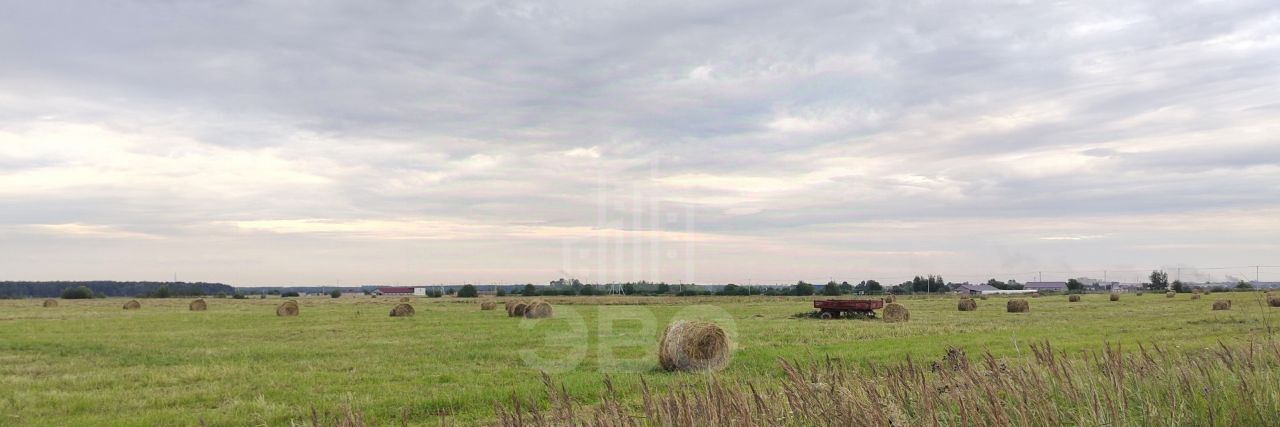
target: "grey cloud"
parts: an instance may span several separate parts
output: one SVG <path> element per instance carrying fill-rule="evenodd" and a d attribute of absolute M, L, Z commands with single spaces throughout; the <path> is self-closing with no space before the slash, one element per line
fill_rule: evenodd
<path fill-rule="evenodd" d="M 1131 216 L 1272 209 L 1280 193 L 1277 144 L 1280 59 L 1274 2 L 1192 3 L 1066 3 L 764 2 L 530 3 L 496 2 L 311 2 L 306 4 L 219 2 L 22 3 L 9 6 L 0 21 L 0 135 L 36 139 L 58 124 L 106 128 L 120 139 L 173 138 L 227 151 L 202 151 L 189 145 L 156 141 L 119 145 L 129 161 L 57 152 L 18 156 L 0 149 L 0 176 L 38 177 L 0 181 L 0 225 L 60 223 L 100 224 L 179 239 L 214 238 L 228 232 L 213 222 L 310 218 L 349 220 L 433 218 L 494 224 L 647 228 L 629 219 L 655 214 L 693 215 L 701 232 L 758 238 L 780 246 L 811 244 L 905 251 L 922 249 L 881 237 L 785 241 L 787 232 L 883 221 L 987 220 L 1036 222 L 1080 215 Z M 311 237 L 238 234 L 227 238 L 293 250 Z M 51 175 L 73 182 L 41 195 L 16 187 Z M 369 244 L 361 254 L 418 250 L 440 255 L 439 247 Z M 923 249 L 970 254 L 958 234 Z M 662 178 L 702 174 L 721 184 L 674 186 Z M 243 156 L 236 168 L 190 160 L 189 156 Z M 557 258 L 556 246 L 519 245 L 544 260 Z M 160 164 L 183 162 L 201 170 L 146 171 Z M 568 157 L 567 150 L 593 148 L 600 158 Z M 479 264 L 480 254 L 460 254 L 454 265 Z M 74 174 L 102 174 L 102 181 L 88 185 Z M 264 169 L 250 185 L 235 177 Z M 135 246 L 142 253 L 161 246 L 154 242 Z M 759 189 L 760 178 L 780 188 Z"/>

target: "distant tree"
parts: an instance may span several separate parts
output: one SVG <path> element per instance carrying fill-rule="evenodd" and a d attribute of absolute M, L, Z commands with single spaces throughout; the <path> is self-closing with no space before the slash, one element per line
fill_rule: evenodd
<path fill-rule="evenodd" d="M 578 290 L 580 295 L 591 296 L 599 294 L 598 289 L 593 285 L 582 285 Z"/>
<path fill-rule="evenodd" d="M 329 294 L 331 298 L 335 298 L 333 299 L 340 298 L 342 295 L 342 291 L 338 289 L 333 289 Z"/>
<path fill-rule="evenodd" d="M 451 288 L 447 288 L 445 292 L 448 295 L 454 295 L 455 293 L 455 289 Z"/>
<path fill-rule="evenodd" d="M 280 294 L 281 297 L 298 297 L 300 296 L 299 292 L 293 291 L 285 291 Z"/>
<path fill-rule="evenodd" d="M 1161 270 L 1155 270 L 1150 274 L 1147 286 L 1148 290 L 1163 290 L 1169 287 L 1168 277 L 1167 273 Z"/>
<path fill-rule="evenodd" d="M 1235 285 L 1235 289 L 1240 290 L 1249 290 L 1253 289 L 1253 286 L 1249 283 L 1243 280 L 1241 280 Z"/>
<path fill-rule="evenodd" d="M 232 299 L 246 299 L 246 295 L 238 292 L 237 292 L 232 295 Z"/>
<path fill-rule="evenodd" d="M 86 286 L 80 286 L 76 287 L 69 287 L 64 289 L 61 293 L 60 297 L 63 299 L 92 299 L 94 295 L 92 290 Z"/>
<path fill-rule="evenodd" d="M 475 286 L 470 284 L 466 284 L 459 289 L 456 296 L 463 298 L 473 298 L 478 297 L 478 292 Z"/>
<path fill-rule="evenodd" d="M 867 280 L 861 283 L 864 285 L 864 292 L 868 294 L 879 294 L 884 292 L 884 287 L 878 281 L 874 280 Z"/>
<path fill-rule="evenodd" d="M 664 283 L 659 283 L 656 288 L 656 293 L 659 294 L 666 294 L 670 292 L 670 287 L 668 284 Z"/>
<path fill-rule="evenodd" d="M 431 288 L 426 291 L 426 295 L 430 298 L 439 298 L 443 297 L 443 293 L 440 289 L 436 288 Z"/>
<path fill-rule="evenodd" d="M 793 286 L 793 294 L 799 296 L 809 296 L 814 295 L 815 291 L 814 285 L 807 283 L 803 281 L 799 281 L 796 285 Z"/>
<path fill-rule="evenodd" d="M 1189 286 L 1185 286 L 1180 280 L 1176 280 L 1170 284 L 1170 289 L 1176 292 L 1189 292 L 1190 288 Z"/>
<path fill-rule="evenodd" d="M 171 297 L 171 293 L 168 285 L 161 285 L 151 296 L 154 298 L 167 298 Z"/>
<path fill-rule="evenodd" d="M 841 293 L 839 288 L 839 284 L 833 281 L 830 281 L 826 284 L 825 284 L 822 290 L 822 295 L 827 296 L 839 296 Z"/>
<path fill-rule="evenodd" d="M 840 294 L 844 295 L 853 294 L 854 292 L 854 286 L 847 282 L 848 281 L 843 281 L 839 286 Z"/>
<path fill-rule="evenodd" d="M 538 296 L 538 292 L 535 286 L 531 284 L 526 284 L 523 289 L 521 295 L 528 297 Z"/>
<path fill-rule="evenodd" d="M 498 287 L 495 292 L 495 296 L 502 297 L 507 295 L 507 291 L 503 288 L 502 287 Z"/>
<path fill-rule="evenodd" d="M 634 295 L 638 293 L 638 290 L 635 284 L 630 283 L 626 283 L 622 285 L 622 290 L 625 295 Z"/>
<path fill-rule="evenodd" d="M 1084 284 L 1078 280 L 1074 278 L 1067 280 L 1066 286 L 1069 292 L 1080 292 L 1084 290 Z"/>

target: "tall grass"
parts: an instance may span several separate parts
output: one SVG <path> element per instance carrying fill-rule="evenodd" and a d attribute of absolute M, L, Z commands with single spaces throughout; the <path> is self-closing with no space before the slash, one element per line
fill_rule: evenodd
<path fill-rule="evenodd" d="M 503 426 L 748 426 L 807 425 L 873 426 L 958 425 L 1030 426 L 1051 425 L 1274 425 L 1280 410 L 1280 347 L 1273 341 L 1224 345 L 1196 351 L 1171 351 L 1159 345 L 1139 346 L 1138 351 L 1125 351 L 1111 345 L 1073 355 L 1054 350 L 1048 342 L 1032 345 L 1030 356 L 1001 360 L 987 353 L 971 361 L 961 349 L 951 348 L 941 360 L 925 363 L 909 360 L 894 365 L 865 368 L 829 359 L 815 362 L 779 361 L 782 379 L 759 383 L 732 381 L 711 377 L 655 391 L 642 382 L 641 400 L 629 403 L 619 398 L 607 376 L 602 399 L 589 407 L 576 405 L 564 388 L 544 375 L 548 403 L 544 406 L 514 397 L 509 404 L 497 407 L 497 423 Z"/>

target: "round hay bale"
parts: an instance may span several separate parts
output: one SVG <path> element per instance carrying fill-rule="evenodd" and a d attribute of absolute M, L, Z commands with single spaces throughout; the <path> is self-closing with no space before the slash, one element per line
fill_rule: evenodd
<path fill-rule="evenodd" d="M 1037 298 L 1041 297 L 1041 294 L 1037 292 L 1035 293 L 1030 294 L 1031 298 Z"/>
<path fill-rule="evenodd" d="M 481 310 L 493 310 L 497 307 L 495 302 L 484 302 L 482 303 L 481 304 Z"/>
<path fill-rule="evenodd" d="M 207 302 L 203 299 L 196 299 L 189 304 L 189 311 L 207 311 Z"/>
<path fill-rule="evenodd" d="M 1020 313 L 1029 312 L 1029 302 L 1024 299 L 1010 299 L 1007 303 L 1007 312 L 1012 313 Z"/>
<path fill-rule="evenodd" d="M 544 301 L 534 301 L 530 303 L 525 307 L 523 315 L 527 318 L 548 318 L 552 317 L 553 311 L 552 305 Z"/>
<path fill-rule="evenodd" d="M 883 299 L 886 304 L 891 303 L 895 303 L 896 299 L 895 295 L 889 294 Z"/>
<path fill-rule="evenodd" d="M 407 303 L 411 301 L 410 298 L 406 297 L 402 297 L 399 301 L 402 303 Z"/>
<path fill-rule="evenodd" d="M 527 303 L 518 301 L 513 305 L 509 305 L 509 316 L 514 317 L 521 317 L 523 316 L 528 305 Z"/>
<path fill-rule="evenodd" d="M 668 325 L 660 337 L 658 356 L 661 367 L 667 371 L 714 371 L 723 368 L 728 362 L 731 344 L 725 331 L 714 323 L 699 321 L 677 321 Z"/>
<path fill-rule="evenodd" d="M 1113 302 L 1121 300 L 1120 299 L 1120 295 L 1117 293 L 1111 293 L 1109 299 L 1109 300 Z"/>
<path fill-rule="evenodd" d="M 58 301 L 57 301 L 53 299 L 47 299 L 43 301 L 42 306 L 46 308 L 53 308 L 58 306 Z"/>
<path fill-rule="evenodd" d="M 1227 310 L 1231 309 L 1231 300 L 1217 300 L 1219 301 L 1214 301 L 1212 306 L 1212 310 L 1216 311 Z"/>
<path fill-rule="evenodd" d="M 413 317 L 416 313 L 414 308 L 410 305 L 406 303 L 400 303 L 395 306 L 390 312 L 390 317 Z"/>
<path fill-rule="evenodd" d="M 1267 298 L 1267 302 L 1270 307 L 1280 307 L 1280 297 L 1276 297 L 1272 296 Z"/>
<path fill-rule="evenodd" d="M 136 300 L 132 300 L 123 305 L 123 309 L 126 310 L 136 310 L 141 308 L 141 307 L 140 303 Z"/>
<path fill-rule="evenodd" d="M 984 301 L 989 299 L 989 296 L 984 294 L 982 295 L 980 295 L 979 298 Z"/>
<path fill-rule="evenodd" d="M 300 310 L 297 302 L 292 300 L 286 301 L 278 306 L 276 312 L 277 316 L 283 317 L 296 316 L 298 315 Z"/>
<path fill-rule="evenodd" d="M 1192 301 L 1193 300 L 1197 300 L 1201 298 L 1201 294 L 1197 293 L 1196 293 L 1191 296 Z"/>
<path fill-rule="evenodd" d="M 1069 299 L 1068 297 L 1069 302 L 1079 302 L 1081 301 L 1081 297 L 1082 296 L 1073 294 L 1074 295 L 1069 295 Z"/>
<path fill-rule="evenodd" d="M 1137 293 L 1136 291 L 1136 296 L 1142 296 L 1144 293 L 1142 291 L 1138 291 Z"/>
<path fill-rule="evenodd" d="M 884 321 L 889 323 L 904 322 L 909 321 L 910 317 L 909 311 L 902 304 L 892 303 L 884 306 L 883 315 Z"/>
<path fill-rule="evenodd" d="M 1166 297 L 1169 298 L 1173 298 L 1176 296 L 1176 292 L 1171 291 L 1167 291 L 1169 292 L 1166 292 Z"/>
<path fill-rule="evenodd" d="M 958 311 L 975 311 L 977 307 L 976 302 L 972 299 L 966 298 L 959 300 L 958 305 L 957 304 Z"/>

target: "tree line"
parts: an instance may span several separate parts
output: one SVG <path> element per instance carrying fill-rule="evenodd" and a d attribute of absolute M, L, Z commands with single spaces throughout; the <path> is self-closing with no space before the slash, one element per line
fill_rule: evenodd
<path fill-rule="evenodd" d="M 197 282 L 192 283 L 184 282 L 169 283 L 165 282 L 129 282 L 107 281 L 47 281 L 43 282 L 25 281 L 0 281 L 0 298 L 59 298 L 67 289 L 76 289 L 75 297 L 80 297 L 86 290 L 91 293 L 91 297 L 163 297 L 229 295 L 235 294 L 235 288 L 226 284 Z"/>

